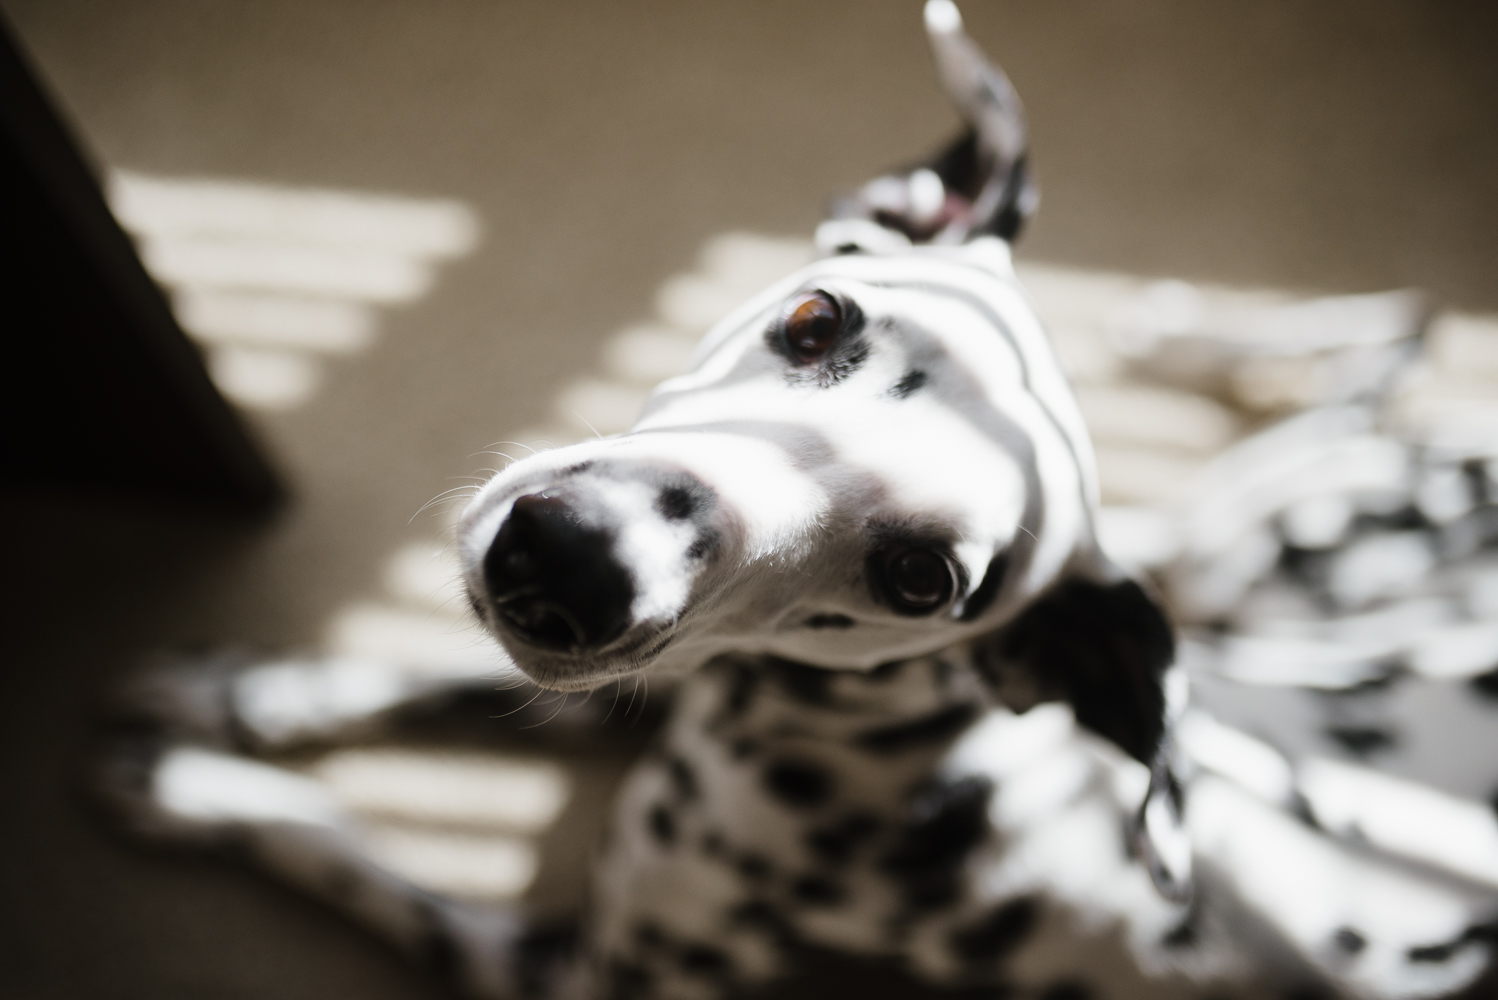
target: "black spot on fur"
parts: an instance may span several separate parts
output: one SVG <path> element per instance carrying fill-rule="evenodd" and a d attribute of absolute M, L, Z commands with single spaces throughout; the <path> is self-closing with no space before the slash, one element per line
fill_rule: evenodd
<path fill-rule="evenodd" d="M 1447 943 L 1412 948 L 1407 951 L 1407 960 L 1417 963 L 1430 963 L 1447 961 L 1462 948 L 1470 943 L 1483 942 L 1490 944 L 1498 941 L 1498 921 L 1470 926 L 1461 936 Z"/>
<path fill-rule="evenodd" d="M 686 551 L 686 556 L 691 559 L 701 559 L 711 554 L 717 550 L 721 542 L 721 536 L 719 532 L 713 529 L 703 528 L 697 535 Z"/>
<path fill-rule="evenodd" d="M 1094 994 L 1090 987 L 1077 981 L 1067 980 L 1048 985 L 1039 995 L 1038 1000 L 1091 1000 Z"/>
<path fill-rule="evenodd" d="M 1498 507 L 1490 504 L 1478 507 L 1465 515 L 1442 526 L 1438 533 L 1438 550 L 1449 556 L 1464 556 L 1481 548 L 1494 546 L 1498 541 Z"/>
<path fill-rule="evenodd" d="M 816 906 L 831 906 L 842 902 L 846 896 L 846 890 L 839 884 L 825 877 L 812 875 L 796 879 L 791 888 L 792 895 L 800 902 Z"/>
<path fill-rule="evenodd" d="M 657 805 L 651 809 L 648 818 L 648 825 L 651 832 L 661 844 L 668 846 L 674 844 L 677 834 L 677 829 L 675 819 L 664 805 Z"/>
<path fill-rule="evenodd" d="M 1327 726 L 1324 731 L 1325 735 L 1356 756 L 1364 757 L 1393 748 L 1398 743 L 1393 733 L 1384 729 L 1373 727 L 1345 726 Z"/>
<path fill-rule="evenodd" d="M 1038 908 L 1033 899 L 1021 898 L 1005 904 L 975 924 L 954 931 L 950 938 L 950 945 L 955 955 L 969 966 L 991 965 L 1015 949 L 1033 930 L 1037 922 Z"/>
<path fill-rule="evenodd" d="M 968 777 L 952 783 L 934 782 L 917 791 L 912 804 L 912 819 L 901 832 L 893 848 L 880 861 L 880 868 L 901 882 L 907 906 L 917 911 L 945 906 L 958 896 L 959 871 L 968 853 L 982 841 L 988 829 L 987 809 L 992 790 L 991 782 L 977 777 Z"/>
<path fill-rule="evenodd" d="M 707 945 L 695 944 L 684 948 L 679 956 L 678 963 L 681 969 L 689 974 L 717 977 L 727 975 L 731 970 L 731 960 L 725 952 Z"/>
<path fill-rule="evenodd" d="M 713 831 L 703 834 L 700 843 L 701 851 L 706 855 L 715 857 L 722 856 L 726 851 L 726 845 L 724 839 L 720 833 Z"/>
<path fill-rule="evenodd" d="M 1287 808 L 1289 814 L 1311 829 L 1322 830 L 1321 824 L 1316 817 L 1309 801 L 1299 790 L 1292 793 L 1291 800 Z"/>
<path fill-rule="evenodd" d="M 766 666 L 770 668 L 777 682 L 787 693 L 797 700 L 810 705 L 825 705 L 831 700 L 830 685 L 834 671 L 804 665 L 776 658 L 766 660 Z"/>
<path fill-rule="evenodd" d="M 1430 527 L 1431 523 L 1415 505 L 1410 504 L 1388 513 L 1378 513 L 1360 512 L 1355 518 L 1352 527 L 1354 533 L 1369 533 L 1414 530 Z"/>
<path fill-rule="evenodd" d="M 668 764 L 668 770 L 674 787 L 679 797 L 685 801 L 694 801 L 699 795 L 698 785 L 695 773 L 687 762 L 680 757 L 672 756 Z"/>
<path fill-rule="evenodd" d="M 1326 588 L 1332 562 L 1332 553 L 1327 551 L 1306 549 L 1290 544 L 1282 544 L 1277 565 L 1279 570 L 1286 576 L 1298 583 L 1320 593 Z"/>
<path fill-rule="evenodd" d="M 728 687 L 724 705 L 724 713 L 731 718 L 743 714 L 751 702 L 759 682 L 759 677 L 754 671 L 742 666 L 734 668 Z"/>
<path fill-rule="evenodd" d="M 1498 699 L 1498 667 L 1491 671 L 1472 678 L 1471 685 L 1475 691 L 1487 698 Z"/>
<path fill-rule="evenodd" d="M 655 506 L 658 513 L 668 520 L 686 520 L 699 510 L 700 501 L 691 489 L 681 486 L 671 486 L 662 490 L 657 499 Z"/>
<path fill-rule="evenodd" d="M 1413 963 L 1436 963 L 1446 961 L 1453 956 L 1459 947 L 1466 943 L 1465 936 L 1449 943 L 1427 946 L 1411 947 L 1407 952 L 1407 959 Z"/>
<path fill-rule="evenodd" d="M 758 753 L 760 748 L 758 742 L 750 738 L 744 737 L 733 741 L 730 747 L 730 752 L 735 759 L 743 760 Z"/>
<path fill-rule="evenodd" d="M 834 790 L 833 779 L 830 773 L 820 765 L 800 760 L 780 760 L 769 765 L 764 772 L 764 783 L 768 790 L 782 802 L 793 807 L 806 809 L 818 807 L 831 799 Z"/>
<path fill-rule="evenodd" d="M 854 627 L 855 623 L 853 619 L 847 615 L 832 613 L 834 614 L 821 614 L 813 615 L 805 621 L 805 626 L 813 629 L 845 629 Z"/>
<path fill-rule="evenodd" d="M 810 850 L 822 860 L 832 864 L 845 864 L 851 859 L 856 848 L 879 829 L 880 823 L 877 817 L 867 813 L 852 813 L 829 825 L 808 831 L 805 837 L 805 841 Z"/>
<path fill-rule="evenodd" d="M 1488 488 L 1488 478 L 1486 472 L 1486 463 L 1481 459 L 1468 459 L 1461 463 L 1461 470 L 1471 497 L 1479 504 L 1490 504 L 1498 501 L 1498 497 L 1492 496 Z"/>
<path fill-rule="evenodd" d="M 1361 952 L 1367 945 L 1367 939 L 1359 932 L 1353 928 L 1345 926 L 1338 929 L 1332 937 L 1338 947 L 1349 954 L 1355 955 Z"/>
<path fill-rule="evenodd" d="M 908 397 L 924 386 L 928 379 L 927 372 L 920 370 L 910 370 L 890 389 L 890 395 L 896 398 L 903 399 Z"/>
<path fill-rule="evenodd" d="M 915 721 L 871 729 L 854 737 L 855 744 L 868 751 L 880 754 L 902 753 L 919 746 L 941 743 L 965 729 L 978 714 L 978 706 L 969 703 L 952 706 Z"/>

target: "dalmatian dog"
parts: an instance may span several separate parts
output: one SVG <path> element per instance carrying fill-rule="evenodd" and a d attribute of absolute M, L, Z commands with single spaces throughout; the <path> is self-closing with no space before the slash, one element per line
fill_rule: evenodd
<path fill-rule="evenodd" d="M 1225 891 L 1248 841 L 1253 806 L 1203 784 L 1220 815 L 1193 840 L 1171 765 L 1172 633 L 1152 596 L 1102 555 L 1092 522 L 1097 496 L 1087 435 L 1043 332 L 1012 273 L 1008 246 L 1035 205 L 1020 104 L 1005 76 L 982 60 L 950 4 L 935 0 L 925 15 L 942 78 L 972 129 L 931 165 L 869 184 L 818 235 L 829 256 L 755 297 L 706 336 L 691 372 L 659 386 L 632 432 L 520 460 L 490 482 L 464 513 L 458 538 L 473 608 L 527 675 L 546 688 L 578 691 L 646 673 L 683 678 L 660 750 L 626 784 L 575 986 L 578 995 L 714 996 L 776 979 L 788 943 L 894 958 L 931 980 L 955 986 L 1012 987 L 1030 933 L 1050 920 L 1127 918 L 1127 934 L 1145 966 L 1208 974 L 1267 960 L 1237 951 L 1250 917 L 1225 913 L 1224 895 L 1241 904 L 1254 893 Z M 1452 900 L 1422 902 L 1429 926 L 1363 925 L 1350 898 L 1306 903 L 1287 944 L 1340 988 L 1418 996 L 1463 984 L 1485 964 L 1478 911 Z M 1062 724 L 1039 703 L 1063 701 L 1079 729 L 1076 754 L 1040 774 L 1017 766 L 1005 749 L 1017 728 Z M 1020 830 L 1028 796 L 1077 794 L 1076 812 L 1039 829 Z M 1426 934 L 1445 961 L 1412 962 L 1403 933 Z M 1358 862 L 1340 859 L 1351 887 Z M 1193 846 L 1207 870 L 1192 876 Z"/>
<path fill-rule="evenodd" d="M 1192 705 L 1174 631 L 1153 588 L 1114 565 L 1098 543 L 1096 474 L 1088 436 L 1056 356 L 1011 266 L 1010 246 L 1037 205 L 1021 104 L 1007 78 L 978 52 L 951 0 L 928 0 L 924 17 L 941 79 L 969 128 L 929 163 L 878 178 L 841 202 L 817 233 L 824 257 L 753 298 L 707 333 L 688 373 L 660 384 L 629 433 L 538 453 L 495 474 L 463 512 L 456 539 L 472 611 L 530 681 L 550 691 L 586 691 L 644 677 L 675 686 L 657 742 L 626 778 L 597 868 L 590 909 L 575 937 L 549 936 L 512 911 L 478 911 L 416 891 L 366 861 L 308 796 L 198 810 L 199 829 L 231 825 L 259 863 L 337 904 L 409 951 L 439 956 L 471 992 L 492 996 L 703 998 L 773 995 L 811 962 L 838 956 L 945 995 L 1037 997 L 1325 995 L 1410 1000 L 1485 989 L 1498 910 L 1498 826 L 1491 815 L 1382 777 L 1384 797 L 1348 797 L 1361 771 L 1299 773 L 1278 751 Z M 168 754 L 135 765 L 135 826 L 168 825 L 138 794 L 193 764 Z M 1379 821 L 1391 801 L 1426 819 L 1423 855 Z M 1459 827 L 1478 861 L 1445 865 L 1442 836 Z M 1105 981 L 1084 985 L 1083 969 L 1103 969 Z M 1210 629 L 1190 649 L 1212 650 Z"/>

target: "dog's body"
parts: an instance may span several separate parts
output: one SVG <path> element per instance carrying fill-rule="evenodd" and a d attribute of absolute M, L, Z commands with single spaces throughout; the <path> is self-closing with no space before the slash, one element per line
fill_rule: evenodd
<path fill-rule="evenodd" d="M 1173 633 L 1148 591 L 1109 562 L 1095 537 L 1097 491 L 1088 436 L 1041 326 L 1013 275 L 1007 246 L 1034 205 L 1020 109 L 1007 80 L 978 56 L 949 2 L 932 0 L 926 15 L 940 71 L 972 131 L 929 167 L 870 183 L 819 236 L 829 256 L 759 295 L 709 333 L 690 373 L 661 385 L 631 433 L 543 453 L 513 464 L 477 494 L 459 525 L 459 550 L 474 609 L 526 674 L 546 688 L 577 691 L 644 674 L 681 678 L 660 743 L 627 779 L 579 947 L 538 958 L 511 921 L 485 922 L 362 872 L 371 888 L 345 905 L 412 947 L 436 935 L 476 989 L 583 997 L 737 997 L 795 973 L 798 955 L 825 950 L 899 964 L 927 982 L 986 995 L 1079 996 L 1076 941 L 1122 939 L 1143 971 L 1181 983 L 1319 985 L 1371 998 L 1433 997 L 1469 986 L 1487 966 L 1492 897 L 1337 847 L 1292 814 L 1306 804 L 1248 793 L 1175 746 L 1170 733 L 1186 711 L 1184 678 L 1173 672 Z M 348 872 L 347 847 L 261 819 L 252 831 L 263 859 L 318 888 L 301 853 Z M 1199 746 L 1214 723 L 1196 715 L 1190 730 Z"/>
<path fill-rule="evenodd" d="M 1185 925 L 1187 909 L 1156 894 L 1145 868 L 1127 856 L 1127 828 L 1148 777 L 1100 744 L 1076 733 L 1064 711 L 1040 709 L 1023 718 L 990 708 L 979 675 L 963 657 L 951 653 L 888 664 L 871 673 L 830 672 L 766 658 L 722 657 L 683 683 L 658 751 L 636 767 L 622 793 L 599 878 L 576 996 L 733 996 L 795 974 L 806 952 L 837 952 L 883 963 L 945 988 L 1007 988 L 1027 996 L 1081 981 L 1086 937 L 1110 933 L 1125 912 L 1144 952 Z M 1198 939 L 1178 964 L 1206 971 Z M 1162 974 L 1172 966 L 1172 955 L 1149 956 Z"/>

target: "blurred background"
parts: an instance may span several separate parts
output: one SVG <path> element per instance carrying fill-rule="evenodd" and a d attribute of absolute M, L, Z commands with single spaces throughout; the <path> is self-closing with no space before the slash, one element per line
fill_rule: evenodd
<path fill-rule="evenodd" d="M 0 0 L 0 8 L 103 179 L 112 207 L 288 490 L 275 515 L 250 517 L 101 490 L 87 439 L 71 443 L 70 472 L 43 485 L 7 486 L 4 700 L 0 740 L 6 820 L 0 830 L 0 993 L 20 997 L 436 996 L 437 988 L 342 921 L 251 873 L 193 858 L 146 852 L 106 834 L 77 790 L 99 688 L 153 650 L 201 647 L 358 656 L 411 648 L 440 670 L 483 677 L 501 665 L 446 601 L 441 559 L 448 506 L 427 502 L 494 466 L 493 441 L 554 442 L 626 422 L 646 383 L 677 366 L 689 335 L 740 294 L 796 266 L 829 195 L 936 147 L 957 125 L 935 83 L 915 2 L 776 4 L 185 3 Z M 1100 310 L 1165 278 L 1302 295 L 1421 287 L 1485 343 L 1498 299 L 1498 10 L 1477 3 L 1035 2 L 964 5 L 971 33 L 1009 73 L 1027 105 L 1044 202 L 1019 250 L 1044 312 L 1085 300 Z M 1162 500 L 1169 484 L 1254 424 L 1254 412 L 1152 395 L 1160 426 L 1187 414 L 1205 435 L 1151 450 L 1148 428 L 1115 448 L 1111 500 L 1127 505 Z M 556 829 L 586 831 L 618 764 L 603 752 L 567 770 L 571 799 Z M 577 864 L 545 859 L 511 879 L 544 903 L 576 896 Z M 1082 318 L 1073 363 L 1106 385 L 1108 359 L 1089 354 Z M 551 751 L 544 730 L 518 741 L 540 779 Z M 1141 409 L 1116 393 L 1093 395 L 1097 415 Z"/>

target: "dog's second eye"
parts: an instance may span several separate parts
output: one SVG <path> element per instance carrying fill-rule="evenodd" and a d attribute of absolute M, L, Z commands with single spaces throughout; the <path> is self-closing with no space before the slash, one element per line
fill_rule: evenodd
<path fill-rule="evenodd" d="M 832 297 L 822 292 L 810 292 L 791 302 L 785 323 L 785 337 L 791 354 L 801 363 L 808 364 L 821 359 L 831 347 L 842 325 L 842 309 Z"/>
<path fill-rule="evenodd" d="M 953 591 L 953 573 L 947 559 L 938 552 L 926 548 L 901 547 L 877 551 L 870 562 L 876 584 L 893 610 L 901 614 L 920 615 L 935 611 L 949 600 Z"/>

